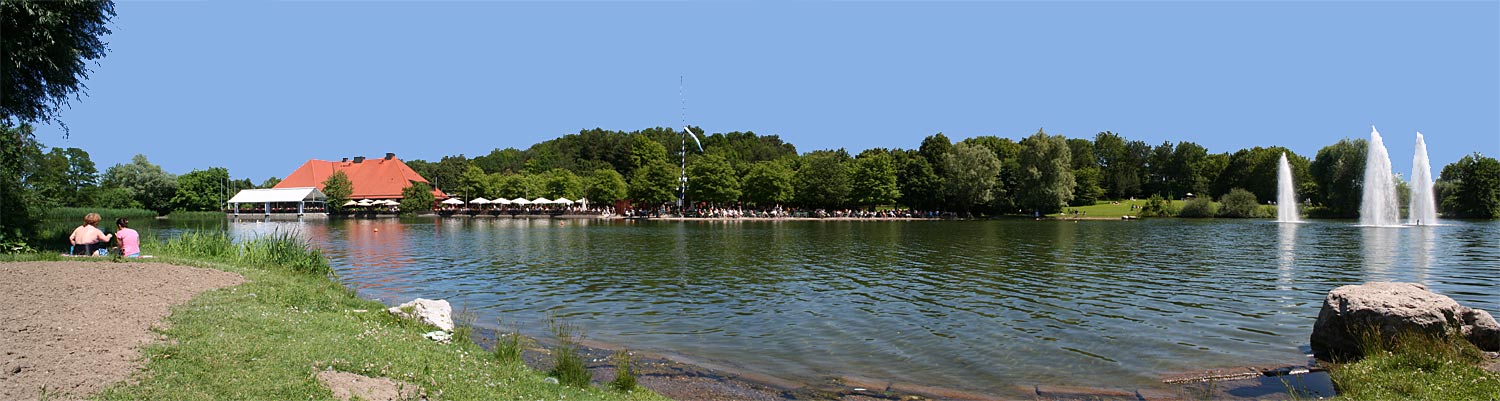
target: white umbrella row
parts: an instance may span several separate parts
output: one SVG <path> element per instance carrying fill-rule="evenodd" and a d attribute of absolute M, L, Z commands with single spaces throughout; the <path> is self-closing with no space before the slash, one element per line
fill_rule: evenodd
<path fill-rule="evenodd" d="M 349 200 L 341 205 L 347 207 L 350 206 L 396 206 L 400 203 L 390 200 L 376 200 L 364 199 L 359 201 Z"/>
<path fill-rule="evenodd" d="M 565 198 L 561 198 L 554 200 L 541 197 L 530 200 L 523 198 L 508 199 L 500 198 L 493 200 L 486 199 L 481 197 L 465 202 L 457 198 L 450 198 L 442 202 L 443 204 L 456 205 L 461 205 L 466 203 L 482 205 L 485 204 L 515 204 L 519 205 L 540 204 L 564 204 L 569 205 L 579 203 L 587 204 L 587 199 L 582 199 L 575 201 Z"/>

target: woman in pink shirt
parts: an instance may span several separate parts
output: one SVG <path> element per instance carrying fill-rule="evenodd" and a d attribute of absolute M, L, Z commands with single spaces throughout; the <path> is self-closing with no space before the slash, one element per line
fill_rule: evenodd
<path fill-rule="evenodd" d="M 119 218 L 117 221 L 117 231 L 114 236 L 118 239 L 121 250 L 121 254 L 125 257 L 132 258 L 140 257 L 140 250 L 139 246 L 140 242 L 138 231 L 128 228 L 129 222 L 127 218 Z"/>

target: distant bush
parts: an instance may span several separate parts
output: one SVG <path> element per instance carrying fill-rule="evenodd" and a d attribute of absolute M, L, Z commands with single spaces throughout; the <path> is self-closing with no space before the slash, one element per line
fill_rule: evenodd
<path fill-rule="evenodd" d="M 1171 204 L 1159 195 L 1152 195 L 1144 204 L 1138 213 L 1138 217 L 1172 217 L 1175 213 Z"/>
<path fill-rule="evenodd" d="M 1241 188 L 1234 188 L 1227 194 L 1221 198 L 1221 206 L 1219 212 L 1219 217 L 1240 218 L 1251 218 L 1262 217 L 1261 208 L 1254 194 Z"/>
<path fill-rule="evenodd" d="M 1177 214 L 1177 217 L 1188 218 L 1203 218 L 1214 217 L 1215 213 L 1215 208 L 1213 202 L 1205 196 L 1188 201 Z"/>

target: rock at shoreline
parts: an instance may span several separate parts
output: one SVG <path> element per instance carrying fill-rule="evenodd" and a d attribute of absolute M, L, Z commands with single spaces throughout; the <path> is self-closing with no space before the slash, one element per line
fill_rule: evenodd
<path fill-rule="evenodd" d="M 1500 323 L 1486 311 L 1475 309 L 1469 309 L 1463 318 L 1462 334 L 1471 342 L 1481 349 L 1487 351 L 1500 351 Z"/>
<path fill-rule="evenodd" d="M 415 319 L 425 324 L 431 325 L 447 332 L 452 332 L 454 328 L 451 305 L 445 300 L 431 300 L 418 298 L 411 301 L 388 309 L 389 313 L 405 318 Z"/>
<path fill-rule="evenodd" d="M 1433 335 L 1460 334 L 1482 349 L 1489 351 L 1500 349 L 1500 326 L 1487 312 L 1464 307 L 1449 297 L 1431 292 L 1420 284 L 1406 283 L 1379 282 L 1337 287 L 1328 293 L 1322 306 L 1311 336 L 1311 348 L 1320 360 L 1357 358 L 1361 356 L 1359 345 L 1364 330 L 1377 330 L 1382 336 L 1389 337 L 1402 332 L 1418 332 Z"/>

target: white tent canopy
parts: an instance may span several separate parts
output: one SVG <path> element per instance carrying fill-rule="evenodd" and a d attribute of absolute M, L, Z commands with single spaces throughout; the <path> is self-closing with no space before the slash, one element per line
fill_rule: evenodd
<path fill-rule="evenodd" d="M 457 198 L 450 198 L 441 202 L 441 203 L 451 205 L 461 205 L 465 203 L 461 200 Z"/>
<path fill-rule="evenodd" d="M 254 203 L 277 202 L 324 202 L 328 197 L 315 187 L 296 188 L 247 189 L 242 190 L 229 200 L 228 203 Z"/>
<path fill-rule="evenodd" d="M 232 209 L 235 215 L 239 214 L 240 204 L 260 205 L 263 213 L 269 216 L 273 211 L 273 204 L 281 204 L 274 207 L 278 213 L 290 213 L 290 204 L 296 204 L 296 214 L 302 217 L 308 203 L 313 203 L 315 207 L 321 205 L 327 201 L 327 196 L 315 187 L 251 189 L 242 190 L 226 202 Z"/>

